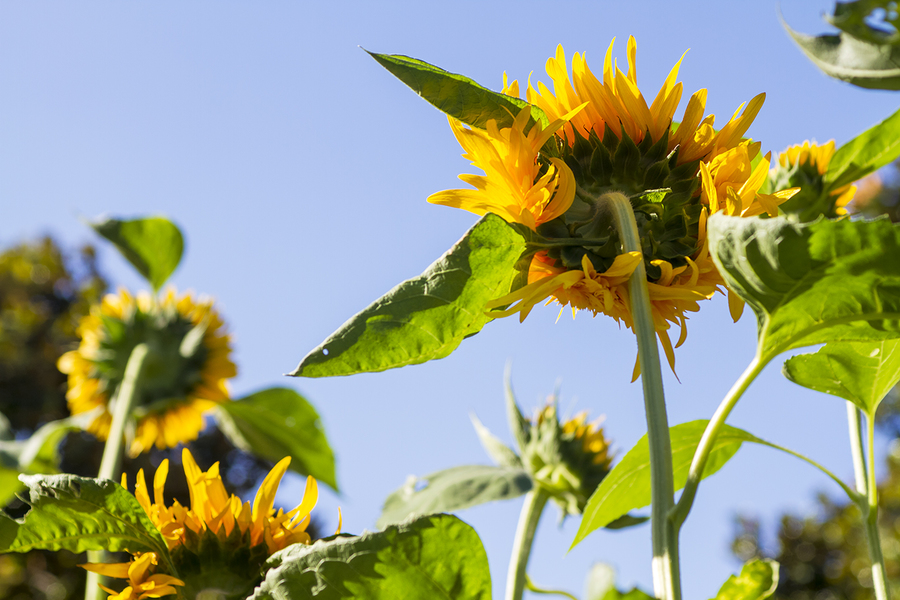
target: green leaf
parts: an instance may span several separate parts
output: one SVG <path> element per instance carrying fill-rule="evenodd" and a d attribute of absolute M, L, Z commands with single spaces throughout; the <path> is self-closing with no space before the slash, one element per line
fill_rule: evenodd
<path fill-rule="evenodd" d="M 276 462 L 287 456 L 291 457 L 290 469 L 304 475 L 309 475 L 325 483 L 337 491 L 334 456 L 315 408 L 297 392 L 288 388 L 270 388 L 252 394 L 241 399 L 219 404 L 216 418 L 223 432 L 235 446 L 249 453 Z"/>
<path fill-rule="evenodd" d="M 291 376 L 320 377 L 380 371 L 442 358 L 450 354 L 464 338 L 476 334 L 490 318 L 485 313 L 484 307 L 487 302 L 508 292 L 514 273 L 514 266 L 525 248 L 523 237 L 517 230 L 495 215 L 489 214 L 481 219 L 459 242 L 418 277 L 402 283 L 352 318 L 304 358 Z"/>
<path fill-rule="evenodd" d="M 796 32 L 783 23 L 784 27 L 808 58 L 827 75 L 863 88 L 872 89 L 897 90 L 900 88 L 900 47 L 863 40 L 846 33 L 811 36 Z"/>
<path fill-rule="evenodd" d="M 649 521 L 651 517 L 647 516 L 637 516 L 629 514 L 626 514 L 615 519 L 603 527 L 609 530 L 617 530 L 629 528 L 641 525 Z"/>
<path fill-rule="evenodd" d="M 89 224 L 96 232 L 114 244 L 119 251 L 156 290 L 160 289 L 179 264 L 182 256 L 184 243 L 182 234 L 176 225 L 162 217 L 150 217 L 130 220 L 109 219 Z"/>
<path fill-rule="evenodd" d="M 766 560 L 754 559 L 744 565 L 739 576 L 732 575 L 721 588 L 713 600 L 763 600 L 769 597 L 774 593 L 778 583 L 778 563 L 772 560 Z"/>
<path fill-rule="evenodd" d="M 509 127 L 522 109 L 529 108 L 531 112 L 531 123 L 538 122 L 544 127 L 550 124 L 543 110 L 520 99 L 492 91 L 480 85 L 467 77 L 449 72 L 420 60 L 401 55 L 369 53 L 373 58 L 427 101 L 444 113 L 476 128 L 485 129 L 489 120 L 495 120 L 499 128 Z"/>
<path fill-rule="evenodd" d="M 271 556 L 265 579 L 248 600 L 298 600 L 312 598 L 319 600 L 351 599 L 368 600 L 426 599 L 431 600 L 491 600 L 491 584 L 487 556 L 475 531 L 465 523 L 449 515 L 435 515 L 391 527 L 382 532 L 367 533 L 357 537 L 342 537 L 317 542 L 310 546 L 297 544 Z"/>
<path fill-rule="evenodd" d="M 839 148 L 829 162 L 827 170 L 823 177 L 829 189 L 833 190 L 863 178 L 896 159 L 900 154 L 900 109 L 880 123 L 862 133 Z"/>
<path fill-rule="evenodd" d="M 0 512 L 0 552 L 25 552 L 36 549 L 53 550 L 67 550 L 77 553 L 88 550 L 131 551 L 154 551 L 163 560 L 170 561 L 167 546 L 159 532 L 132 494 L 113 481 L 93 479 L 64 474 L 21 476 L 21 481 L 28 487 L 30 510 L 22 520 L 16 520 Z"/>
<path fill-rule="evenodd" d="M 18 479 L 18 474 L 54 474 L 59 472 L 58 448 L 61 441 L 69 432 L 83 428 L 82 420 L 68 418 L 50 422 L 42 426 L 27 439 L 11 441 L 0 440 L 0 507 L 9 503 L 15 495 L 25 490 L 24 486 Z"/>
<path fill-rule="evenodd" d="M 470 417 L 480 441 L 485 450 L 494 462 L 503 467 L 522 467 L 522 462 L 518 455 L 508 446 L 490 432 L 473 413 Z"/>
<path fill-rule="evenodd" d="M 483 465 L 468 465 L 455 467 L 428 475 L 420 479 L 412 475 L 403 486 L 389 495 L 385 502 L 381 515 L 376 525 L 381 528 L 391 523 L 398 523 L 412 517 L 436 513 L 457 511 L 491 501 L 511 499 L 523 495 L 533 487 L 533 482 L 527 472 L 520 468 Z"/>
<path fill-rule="evenodd" d="M 900 380 L 900 339 L 869 342 L 834 342 L 827 344 L 815 353 L 799 355 L 788 359 L 784 364 L 783 373 L 791 381 L 807 388 L 841 397 L 852 402 L 873 418 L 877 407 L 887 394 Z"/>
<path fill-rule="evenodd" d="M 649 447 L 646 434 L 615 466 L 603 480 L 587 503 L 580 526 L 572 545 L 576 545 L 594 530 L 607 526 L 632 510 L 648 506 L 651 500 L 650 489 L 651 484 Z M 670 428 L 674 482 L 676 491 L 684 487 L 693 456 L 708 422 L 704 419 L 674 426 Z M 738 450 L 744 441 L 766 443 L 751 434 L 725 424 L 716 439 L 703 474 L 703 479 L 717 472 Z"/>
<path fill-rule="evenodd" d="M 711 255 L 729 287 L 749 304 L 757 315 L 759 356 L 766 361 L 787 350 L 826 342 L 889 339 L 900 337 L 900 227 L 884 219 L 872 221 L 830 220 L 823 219 L 807 224 L 795 223 L 784 217 L 767 219 L 730 217 L 715 213 L 709 220 L 708 234 Z"/>

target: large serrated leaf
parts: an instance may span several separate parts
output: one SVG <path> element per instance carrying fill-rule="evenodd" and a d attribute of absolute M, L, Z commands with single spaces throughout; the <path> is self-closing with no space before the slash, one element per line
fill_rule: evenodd
<path fill-rule="evenodd" d="M 406 484 L 388 496 L 377 524 L 381 529 L 389 524 L 404 521 L 412 517 L 442 512 L 453 512 L 488 502 L 518 497 L 532 489 L 533 483 L 527 472 L 520 468 L 483 465 L 456 466 L 421 478 L 410 477 Z"/>
<path fill-rule="evenodd" d="M 785 24 L 785 28 L 807 57 L 827 75 L 863 88 L 873 89 L 900 90 L 900 47 L 863 40 L 846 33 L 811 36 L 796 32 Z"/>
<path fill-rule="evenodd" d="M 450 354 L 464 338 L 477 333 L 490 318 L 485 314 L 484 305 L 490 300 L 506 294 L 515 273 L 514 266 L 526 247 L 522 235 L 498 216 L 487 214 L 455 245 L 420 276 L 402 283 L 352 318 L 304 358 L 291 376 L 321 377 L 380 371 L 442 358 Z"/>
<path fill-rule="evenodd" d="M 366 533 L 357 537 L 342 537 L 317 542 L 310 546 L 295 545 L 271 556 L 265 579 L 248 600 L 298 600 L 312 598 L 320 600 L 352 599 L 357 600 L 491 600 L 491 584 L 487 557 L 478 536 L 470 526 L 450 515 L 432 515 L 375 533 Z"/>
<path fill-rule="evenodd" d="M 238 448 L 247 452 L 276 462 L 287 456 L 291 457 L 290 469 L 300 474 L 312 476 L 337 490 L 334 454 L 329 444 L 315 408 L 297 392 L 288 388 L 270 388 L 249 395 L 241 399 L 218 404 L 217 419 L 223 432 Z"/>
<path fill-rule="evenodd" d="M 887 394 L 900 380 L 900 339 L 868 342 L 831 342 L 815 353 L 795 356 L 784 362 L 783 373 L 788 379 L 807 388 L 841 397 L 852 402 L 873 418 L 877 407 Z"/>
<path fill-rule="evenodd" d="M 109 219 L 89 224 L 96 232 L 111 242 L 139 273 L 149 281 L 155 290 L 159 290 L 181 262 L 184 244 L 183 237 L 178 227 L 164 217 L 149 217 L 130 220 Z"/>
<path fill-rule="evenodd" d="M 467 77 L 449 72 L 423 61 L 401 55 L 378 54 L 369 52 L 371 56 L 390 72 L 442 112 L 474 127 L 485 129 L 489 120 L 494 120 L 500 128 L 511 126 L 514 119 L 522 109 L 529 108 L 531 112 L 531 122 L 540 122 L 545 128 L 549 122 L 543 110 L 520 99 L 493 91 L 480 85 Z"/>
<path fill-rule="evenodd" d="M 829 188 L 833 190 L 863 178 L 891 162 L 900 156 L 900 109 L 886 119 L 841 146 L 829 162 L 827 170 L 823 177 Z"/>
<path fill-rule="evenodd" d="M 0 512 L 0 552 L 26 552 L 34 549 L 67 550 L 77 553 L 89 550 L 129 551 L 133 552 L 148 551 L 156 552 L 162 561 L 169 561 L 167 546 L 164 539 L 132 494 L 111 480 L 99 480 L 65 474 L 61 475 L 36 475 L 19 477 L 28 489 L 31 508 L 23 519 L 16 520 Z"/>
<path fill-rule="evenodd" d="M 730 217 L 718 214 L 710 217 L 708 229 L 710 253 L 729 287 L 748 303 L 756 314 L 759 328 L 758 347 L 760 357 L 765 361 L 786 350 L 826 342 L 889 339 L 900 337 L 900 227 L 884 219 L 872 221 L 830 220 L 823 219 L 807 224 L 795 223 L 784 217 L 767 219 Z"/>
<path fill-rule="evenodd" d="M 764 600 L 774 594 L 778 581 L 778 574 L 779 566 L 776 561 L 765 559 L 755 559 L 746 563 L 738 576 L 732 575 L 721 588 L 713 600 Z"/>
<path fill-rule="evenodd" d="M 577 545 L 590 533 L 611 523 L 634 509 L 648 506 L 651 501 L 650 461 L 648 440 L 646 434 L 613 468 L 589 499 L 584 511 L 582 520 L 572 546 Z M 693 456 L 708 423 L 705 419 L 676 425 L 670 429 L 674 483 L 676 491 L 684 487 Z M 703 479 L 717 472 L 738 450 L 745 441 L 765 443 L 747 432 L 724 424 L 715 441 L 703 473 Z"/>

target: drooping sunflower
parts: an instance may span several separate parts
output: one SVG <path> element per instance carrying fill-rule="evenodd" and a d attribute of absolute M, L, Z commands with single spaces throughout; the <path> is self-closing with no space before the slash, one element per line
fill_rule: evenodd
<path fill-rule="evenodd" d="M 108 295 L 80 323 L 78 330 L 81 341 L 78 349 L 64 354 L 58 364 L 60 370 L 68 375 L 67 401 L 72 414 L 100 410 L 87 429 L 102 440 L 107 438 L 112 418 L 110 410 L 133 348 L 140 343 L 148 344 L 149 350 L 142 372 L 134 414 L 137 421 L 129 452 L 134 456 L 154 447 L 167 448 L 195 439 L 203 427 L 203 413 L 230 398 L 226 381 L 236 375 L 236 367 L 230 359 L 230 337 L 210 299 L 195 299 L 189 292 L 180 296 L 172 289 L 157 297 L 144 293 L 134 297 L 122 288 L 118 293 Z"/>
<path fill-rule="evenodd" d="M 759 157 L 760 144 L 743 138 L 764 102 L 763 93 L 741 106 L 718 132 L 712 115 L 704 115 L 707 92 L 701 89 L 691 97 L 679 124 L 673 119 L 683 91 L 677 79 L 680 59 L 649 106 L 637 85 L 635 61 L 636 45 L 633 37 L 628 40 L 628 72 L 624 75 L 612 58 L 613 43 L 606 52 L 602 80 L 594 76 L 582 55 L 574 54 L 571 77 L 561 45 L 545 67 L 553 83 L 553 92 L 540 82 L 536 90 L 529 81 L 526 100 L 544 110 L 550 125 L 530 124 L 530 109 L 522 110 L 510 127 L 500 128 L 491 120 L 484 130 L 468 128 L 451 118 L 450 125 L 468 160 L 485 174 L 459 176 L 476 189 L 449 189 L 428 197 L 430 202 L 469 210 L 477 215 L 493 212 L 511 223 L 523 225 L 551 244 L 533 253 L 527 275 L 527 285 L 487 304 L 496 318 L 517 313 L 523 320 L 537 303 L 545 301 L 605 314 L 632 328 L 626 281 L 642 259 L 646 268 L 656 330 L 670 364 L 674 368 L 674 350 L 667 331 L 673 323 L 681 329 L 676 347 L 686 341 L 686 313 L 699 311 L 699 302 L 726 288 L 708 252 L 705 223 L 709 215 L 720 210 L 738 216 L 778 215 L 778 205 L 797 190 L 759 193 L 768 175 L 770 155 Z M 619 192 L 630 199 L 641 237 L 642 253 L 621 253 L 619 238 L 601 198 L 609 192 Z M 518 81 L 508 82 L 504 74 L 503 93 L 519 96 Z M 737 319 L 743 304 L 729 294 L 732 315 Z"/>
<path fill-rule="evenodd" d="M 128 580 L 129 584 L 121 594 L 108 589 L 111 599 L 128 600 L 150 597 L 168 585 L 170 595 L 173 586 L 180 586 L 183 597 L 200 598 L 205 589 L 209 597 L 245 598 L 262 577 L 261 569 L 266 559 L 275 552 L 296 543 L 311 544 L 311 538 L 306 531 L 318 494 L 316 480 L 309 476 L 301 504 L 289 512 L 273 508 L 277 488 L 290 463 L 290 457 L 282 459 L 265 477 L 252 504 L 226 492 L 217 463 L 204 473 L 186 448 L 181 452 L 190 494 L 190 507 L 184 507 L 176 499 L 170 507 L 164 502 L 164 489 L 168 473 L 168 460 L 163 460 L 153 477 L 153 502 L 142 470 L 138 472 L 134 491 L 135 497 L 168 544 L 174 573 L 167 573 L 155 553 L 136 554 L 131 562 L 115 564 L 85 563 L 84 568 L 104 575 Z M 128 488 L 123 474 L 122 486 Z"/>
<path fill-rule="evenodd" d="M 811 220 L 821 215 L 832 218 L 848 215 L 846 207 L 856 194 L 857 188 L 855 184 L 847 184 L 837 187 L 829 186 L 823 178 L 836 151 L 834 139 L 822 145 L 808 141 L 790 147 L 780 153 L 770 175 L 770 188 L 799 186 L 801 191 L 780 207 L 784 213 L 796 215 L 803 221 Z"/>

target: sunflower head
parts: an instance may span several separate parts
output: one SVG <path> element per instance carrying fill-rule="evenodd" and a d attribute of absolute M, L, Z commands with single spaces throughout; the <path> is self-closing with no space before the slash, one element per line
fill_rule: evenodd
<path fill-rule="evenodd" d="M 524 445 L 521 449 L 523 464 L 538 484 L 548 491 L 566 514 L 581 514 L 588 499 L 609 471 L 612 458 L 610 454 L 609 442 L 599 424 L 602 418 L 592 423 L 587 423 L 587 413 L 583 412 L 566 421 L 559 421 L 556 398 L 552 397 L 546 406 L 540 410 L 524 432 Z"/>
<path fill-rule="evenodd" d="M 137 420 L 130 451 L 133 456 L 153 448 L 166 448 L 195 439 L 203 426 L 203 412 L 228 399 L 226 380 L 236 375 L 236 367 L 230 359 L 229 337 L 211 300 L 194 299 L 190 293 L 179 296 L 171 289 L 158 297 L 143 293 L 136 298 L 123 289 L 104 298 L 80 324 L 78 331 L 81 341 L 79 348 L 63 355 L 59 361 L 59 370 L 69 375 L 67 398 L 71 412 L 75 414 L 97 410 L 98 414 L 88 429 L 102 439 L 107 437 L 111 420 L 111 403 L 123 378 L 126 364 L 135 345 L 146 343 L 149 352 L 142 372 L 134 415 Z"/>
<path fill-rule="evenodd" d="M 265 478 L 252 504 L 226 492 L 217 463 L 205 472 L 199 467 L 188 450 L 184 448 L 182 457 L 190 493 L 190 507 L 183 506 L 176 500 L 168 507 L 164 499 L 164 488 L 168 473 L 168 459 L 162 461 L 153 479 L 153 501 L 142 470 L 138 474 L 134 492 L 136 498 L 168 544 L 174 573 L 159 572 L 154 554 L 152 569 L 146 562 L 148 554 L 136 554 L 132 562 L 113 565 L 88 564 L 85 568 L 109 576 L 127 579 L 132 590 L 138 590 L 151 575 L 157 577 L 157 585 L 182 586 L 178 592 L 187 598 L 215 597 L 224 600 L 245 598 L 260 581 L 264 562 L 271 554 L 295 543 L 310 544 L 311 540 L 306 530 L 317 499 L 317 483 L 312 477 L 308 478 L 302 503 L 289 512 L 274 509 L 274 499 L 279 484 L 290 462 L 290 457 L 280 461 Z M 151 597 L 133 595 L 122 599 Z M 123 476 L 123 486 L 127 488 L 127 482 Z M 138 570 L 138 562 L 146 566 Z"/>
<path fill-rule="evenodd" d="M 451 119 L 451 124 L 468 160 L 485 174 L 459 176 L 475 189 L 446 190 L 430 196 L 430 202 L 466 209 L 480 215 L 490 211 L 528 231 L 527 277 L 516 279 L 523 287 L 487 304 L 496 318 L 517 313 L 523 319 L 538 302 L 555 300 L 563 306 L 609 315 L 631 328 L 632 324 L 626 282 L 641 260 L 647 273 L 655 326 L 670 363 L 674 366 L 674 355 L 667 331 L 673 323 L 681 326 L 680 345 L 685 339 L 687 313 L 699 310 L 698 303 L 725 287 L 708 252 L 705 228 L 707 215 L 722 209 L 739 216 L 776 215 L 787 193 L 768 195 L 760 193 L 768 172 L 768 157 L 760 157 L 760 144 L 743 138 L 764 102 L 763 93 L 738 108 L 729 121 L 716 130 L 714 115 L 705 115 L 707 91 L 693 93 L 678 123 L 674 117 L 684 87 L 677 81 L 680 59 L 651 103 L 646 100 L 637 84 L 635 40 L 628 39 L 628 70 L 624 74 L 612 57 L 613 44 L 607 51 L 601 76 L 594 76 L 583 55 L 575 53 L 570 66 L 561 47 L 545 66 L 553 86 L 527 84 L 526 101 L 541 108 L 549 119 L 549 126 L 529 125 L 527 107 L 507 129 L 490 120 L 485 130 L 469 129 Z M 640 253 L 625 254 L 607 202 L 613 194 L 623 196 L 632 206 L 640 236 Z M 518 94 L 519 84 L 504 77 L 504 94 Z"/>
<path fill-rule="evenodd" d="M 847 214 L 846 206 L 853 198 L 857 189 L 855 185 L 849 184 L 836 188 L 831 187 L 823 180 L 829 164 L 835 153 L 835 144 L 834 139 L 822 145 L 807 140 L 801 144 L 794 145 L 781 153 L 770 174 L 769 188 L 777 190 L 796 186 L 800 191 L 789 200 L 780 206 L 782 211 L 803 221 L 812 221 L 820 215 L 833 218 Z"/>

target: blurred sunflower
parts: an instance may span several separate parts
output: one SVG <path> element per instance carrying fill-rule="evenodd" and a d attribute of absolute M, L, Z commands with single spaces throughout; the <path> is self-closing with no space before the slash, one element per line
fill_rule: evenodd
<path fill-rule="evenodd" d="M 101 439 L 106 439 L 112 419 L 110 410 L 133 348 L 140 343 L 148 344 L 149 352 L 142 371 L 134 415 L 137 421 L 129 452 L 133 457 L 154 447 L 162 449 L 195 439 L 203 427 L 203 413 L 229 398 L 226 380 L 236 375 L 236 367 L 230 359 L 229 337 L 211 299 L 194 299 L 189 292 L 178 297 L 172 288 L 157 298 L 143 292 L 135 298 L 122 288 L 118 294 L 107 295 L 80 323 L 78 330 L 81 341 L 79 349 L 63 354 L 58 363 L 59 370 L 68 375 L 67 401 L 72 414 L 100 410 L 88 430 Z"/>
<path fill-rule="evenodd" d="M 683 91 L 677 77 L 681 60 L 674 66 L 653 102 L 648 105 L 637 85 L 635 61 L 636 45 L 633 37 L 628 40 L 628 72 L 624 75 L 612 57 L 612 42 L 606 54 L 602 81 L 592 74 L 582 54 L 573 55 L 571 78 L 561 45 L 545 67 L 554 85 L 553 92 L 540 82 L 536 91 L 529 81 L 526 100 L 544 110 L 550 125 L 530 124 L 530 109 L 520 112 L 510 127 L 500 128 L 490 120 L 485 130 L 471 129 L 450 118 L 451 127 L 468 160 L 486 174 L 459 176 L 476 189 L 450 189 L 428 197 L 430 202 L 468 210 L 479 215 L 491 212 L 539 234 L 527 275 L 527 285 L 487 304 L 492 316 L 503 317 L 518 312 L 523 320 L 537 303 L 545 301 L 605 314 L 632 328 L 627 287 L 628 278 L 643 258 L 648 278 L 655 328 L 670 364 L 674 369 L 674 351 L 667 331 L 673 323 L 680 326 L 679 346 L 686 340 L 686 313 L 699 311 L 698 303 L 726 287 L 708 252 L 705 223 L 709 215 L 720 210 L 737 216 L 778 215 L 778 206 L 797 190 L 785 190 L 766 195 L 760 192 L 768 174 L 770 155 L 759 157 L 760 145 L 743 138 L 763 104 L 764 93 L 741 106 L 720 130 L 714 130 L 714 115 L 704 115 L 707 91 L 701 89 L 691 97 L 679 124 L 673 119 Z M 642 253 L 622 253 L 619 238 L 602 197 L 609 192 L 620 192 L 630 200 L 641 237 Z M 519 96 L 518 81 L 508 82 L 504 74 L 503 93 Z M 742 303 L 729 295 L 733 318 L 739 317 Z"/>
<path fill-rule="evenodd" d="M 790 147 L 781 153 L 770 174 L 770 188 L 799 186 L 801 191 L 781 206 L 783 212 L 797 216 L 802 221 L 814 220 L 820 215 L 832 218 L 848 215 L 846 206 L 854 197 L 857 191 L 856 184 L 847 184 L 837 187 L 828 185 L 823 178 L 836 151 L 834 139 L 822 145 L 808 141 Z"/>
<path fill-rule="evenodd" d="M 84 568 L 107 576 L 129 580 L 129 584 L 121 594 L 105 588 L 114 600 L 135 600 L 175 593 L 173 586 L 180 586 L 178 593 L 186 597 L 245 598 L 261 579 L 263 563 L 273 553 L 293 544 L 311 544 L 307 530 L 317 498 L 316 480 L 308 476 L 303 499 L 297 507 L 286 513 L 282 509 L 274 510 L 274 501 L 278 486 L 290 463 L 290 457 L 283 458 L 265 477 L 252 504 L 226 492 L 217 463 L 204 473 L 186 448 L 181 452 L 190 494 L 190 507 L 184 507 L 176 500 L 167 508 L 164 498 L 164 489 L 168 473 L 168 459 L 162 461 L 154 476 L 152 504 L 142 469 L 138 474 L 133 494 L 166 541 L 171 554 L 171 566 L 161 566 L 155 553 L 136 553 L 129 563 L 109 564 L 87 563 Z M 157 573 L 171 568 L 175 572 Z M 122 486 L 128 488 L 123 474 Z"/>

